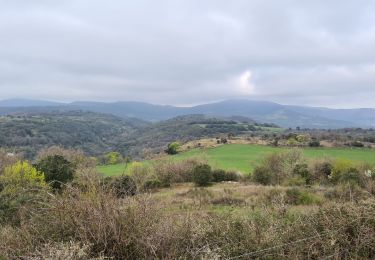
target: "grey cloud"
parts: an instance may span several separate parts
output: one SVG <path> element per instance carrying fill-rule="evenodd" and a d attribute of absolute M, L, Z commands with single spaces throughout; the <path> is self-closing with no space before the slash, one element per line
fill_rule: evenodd
<path fill-rule="evenodd" d="M 205 102 L 233 97 L 244 97 L 273 100 L 284 103 L 335 106 L 375 106 L 372 101 L 375 97 L 373 89 L 375 82 L 375 2 L 362 0 L 338 1 L 309 0 L 305 1 L 292 0 L 280 1 L 275 0 L 199 1 L 192 0 L 134 1 L 120 1 L 78 0 L 52 1 L 0 0 L 0 98 L 23 97 L 69 101 L 74 100 L 135 100 L 182 105 Z M 249 86 L 254 85 L 254 92 L 242 91 L 237 79 L 247 72 L 251 72 Z"/>

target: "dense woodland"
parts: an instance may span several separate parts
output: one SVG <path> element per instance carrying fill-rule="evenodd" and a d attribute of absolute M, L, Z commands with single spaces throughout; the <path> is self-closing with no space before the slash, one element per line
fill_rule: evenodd
<path fill-rule="evenodd" d="M 99 155 L 107 151 L 113 150 L 118 143 L 126 138 L 131 134 L 147 124 L 142 121 L 134 119 L 122 119 L 114 116 L 88 112 L 76 111 L 64 112 L 54 111 L 56 112 L 30 113 L 25 113 L 0 117 L 0 147 L 6 149 L 10 152 L 23 152 L 26 158 L 31 158 L 35 157 L 36 153 L 43 148 L 58 145 L 65 147 L 80 149 L 90 155 Z"/>
<path fill-rule="evenodd" d="M 271 145 L 302 146 L 321 146 L 321 141 L 325 141 L 334 146 L 342 146 L 371 147 L 375 141 L 375 129 L 348 128 L 335 130 L 291 129 L 282 129 L 273 124 L 261 124 L 245 117 L 212 117 L 200 115 L 182 116 L 160 122 L 152 123 L 132 118 L 123 119 L 112 115 L 81 111 L 54 111 L 46 112 L 34 111 L 14 114 L 0 117 L 0 147 L 12 153 L 22 153 L 25 158 L 33 159 L 42 148 L 59 145 L 63 147 L 81 150 L 90 156 L 99 156 L 112 151 L 120 152 L 124 156 L 129 156 L 135 158 L 144 158 L 146 154 L 154 154 L 164 151 L 170 142 L 178 141 L 182 143 L 203 138 L 226 138 L 230 136 L 244 139 L 261 138 Z M 299 141 L 298 136 L 303 138 Z"/>
<path fill-rule="evenodd" d="M 226 137 L 230 134 L 235 135 L 255 135 L 259 136 L 267 131 L 266 127 L 278 127 L 272 124 L 259 124 L 252 120 L 247 118 L 239 117 L 221 118 L 209 117 L 201 115 L 190 115 L 188 116 L 182 116 L 152 124 L 149 126 L 131 134 L 130 137 L 124 140 L 117 145 L 117 150 L 123 154 L 129 153 L 134 156 L 142 157 L 145 151 L 156 153 L 164 150 L 167 144 L 176 140 L 182 143 L 193 140 L 209 137 Z"/>
<path fill-rule="evenodd" d="M 269 126 L 276 127 L 271 124 L 259 124 L 249 119 L 239 117 L 217 119 L 200 115 L 188 116 L 183 116 L 157 123 L 150 123 L 140 120 L 131 118 L 125 119 L 106 114 L 78 111 L 55 111 L 51 112 L 32 112 L 0 117 L 0 146 L 10 152 L 22 152 L 26 158 L 34 158 L 38 151 L 45 147 L 57 145 L 69 148 L 79 149 L 91 156 L 97 156 L 112 151 L 116 151 L 134 157 L 142 157 L 145 150 L 156 152 L 165 149 L 167 144 L 176 140 L 187 141 L 205 137 L 226 136 L 230 133 L 235 135 L 250 134 L 259 134 L 263 132 L 262 127 Z"/>

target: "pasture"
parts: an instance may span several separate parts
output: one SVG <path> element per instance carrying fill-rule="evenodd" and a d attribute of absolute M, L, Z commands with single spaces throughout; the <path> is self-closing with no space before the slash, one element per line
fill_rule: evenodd
<path fill-rule="evenodd" d="M 285 151 L 291 148 L 279 147 L 274 147 L 258 145 L 240 144 L 229 144 L 207 149 L 194 149 L 172 156 L 168 156 L 173 160 L 181 160 L 193 157 L 205 158 L 213 168 L 219 168 L 227 170 L 237 170 L 243 173 L 248 173 L 266 156 L 272 153 Z M 301 148 L 305 156 L 312 159 L 322 158 L 343 159 L 359 162 L 375 163 L 375 150 L 366 148 Z M 98 171 L 107 176 L 112 176 L 119 175 L 126 172 L 130 165 L 126 166 L 125 164 L 112 165 L 98 166 Z M 149 163 L 149 161 L 144 161 L 141 163 Z"/>

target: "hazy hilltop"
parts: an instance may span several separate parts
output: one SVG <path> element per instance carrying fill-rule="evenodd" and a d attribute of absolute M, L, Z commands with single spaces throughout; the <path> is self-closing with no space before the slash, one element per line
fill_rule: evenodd
<path fill-rule="evenodd" d="M 5 100 L 1 100 L 0 103 L 0 107 L 14 108 L 21 107 L 33 107 L 37 106 L 37 107 L 56 106 L 63 105 L 63 103 L 48 101 L 42 100 L 22 99 L 7 99 Z"/>
<path fill-rule="evenodd" d="M 28 111 L 31 107 L 35 110 L 42 111 L 48 111 L 57 108 L 64 111 L 75 110 L 81 110 L 111 114 L 119 117 L 126 118 L 131 117 L 153 122 L 170 119 L 177 116 L 195 114 L 230 117 L 231 116 L 242 116 L 250 118 L 262 123 L 273 123 L 285 127 L 322 128 L 371 127 L 375 127 L 375 109 L 369 108 L 365 109 L 334 109 L 283 105 L 271 102 L 250 100 L 231 100 L 189 107 L 180 107 L 164 105 L 158 105 L 141 102 L 116 102 L 112 103 L 94 102 L 75 102 L 67 104 L 33 100 L 9 100 L 0 102 L 0 114 L 10 114 L 22 111 Z"/>

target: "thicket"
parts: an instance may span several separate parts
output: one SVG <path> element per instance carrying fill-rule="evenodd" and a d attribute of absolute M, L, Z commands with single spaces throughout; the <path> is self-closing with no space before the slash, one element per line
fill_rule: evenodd
<path fill-rule="evenodd" d="M 242 177 L 239 173 L 232 171 L 227 171 L 220 169 L 211 169 L 204 158 L 192 158 L 184 160 L 176 161 L 165 159 L 156 160 L 149 164 L 133 163 L 130 167 L 127 175 L 135 181 L 138 191 L 142 192 L 148 190 L 171 187 L 172 184 L 180 183 L 193 182 L 199 186 L 205 186 L 211 183 L 230 181 L 239 182 Z"/>
<path fill-rule="evenodd" d="M 268 156 L 256 167 L 251 175 L 251 179 L 255 182 L 264 185 L 304 186 L 315 185 L 346 185 L 357 186 L 364 188 L 374 181 L 375 171 L 375 167 L 372 165 L 356 163 L 349 160 L 338 159 L 334 160 L 327 159 L 325 160 L 308 160 L 302 156 L 301 150 L 290 150 L 286 152 L 272 154 Z"/>

